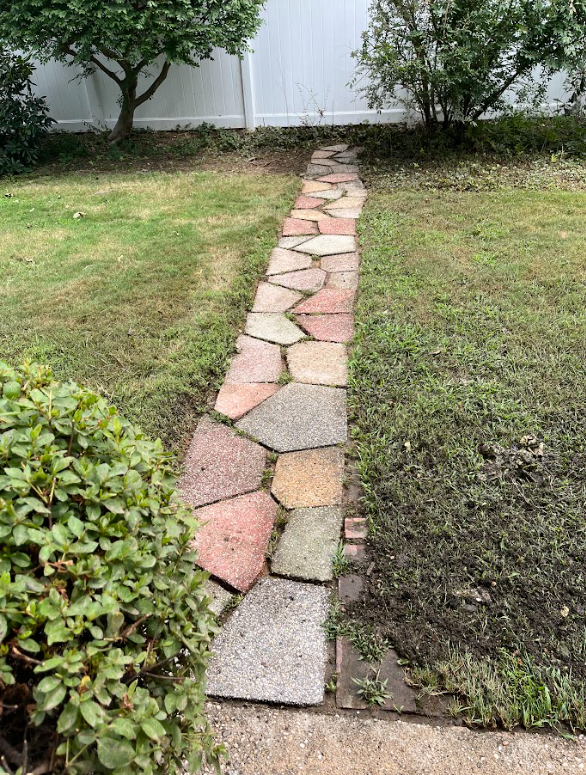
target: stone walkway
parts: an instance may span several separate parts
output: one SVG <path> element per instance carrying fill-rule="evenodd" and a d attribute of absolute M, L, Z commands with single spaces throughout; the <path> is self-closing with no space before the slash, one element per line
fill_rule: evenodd
<path fill-rule="evenodd" d="M 213 696 L 307 706 L 323 703 L 329 650 L 322 625 L 328 615 L 334 560 L 344 525 L 344 448 L 347 438 L 346 390 L 347 380 L 347 345 L 353 335 L 353 305 L 358 283 L 359 258 L 356 239 L 356 223 L 367 195 L 355 165 L 356 151 L 340 144 L 315 151 L 304 178 L 303 189 L 283 227 L 282 237 L 270 257 L 265 279 L 258 286 L 256 297 L 214 408 L 227 419 L 224 423 L 206 416 L 200 423 L 187 453 L 180 485 L 184 500 L 193 507 L 202 527 L 195 540 L 201 564 L 211 575 L 210 589 L 218 615 L 236 601 L 233 594 L 247 595 L 229 616 L 213 646 L 214 655 L 208 671 L 208 693 Z M 348 534 L 363 535 L 349 519 Z"/>

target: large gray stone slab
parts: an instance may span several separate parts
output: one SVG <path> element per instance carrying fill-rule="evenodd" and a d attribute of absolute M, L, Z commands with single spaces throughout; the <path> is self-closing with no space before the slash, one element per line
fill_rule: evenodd
<path fill-rule="evenodd" d="M 330 235 L 320 235 L 296 247 L 297 251 L 313 255 L 322 256 L 333 255 L 343 253 L 356 252 L 356 239 L 352 236 Z"/>
<path fill-rule="evenodd" d="M 294 510 L 291 514 L 287 525 L 272 559 L 271 565 L 273 573 L 280 575 L 298 579 L 323 582 L 333 579 L 333 561 L 339 542 L 343 519 L 343 509 L 339 507 L 328 507 L 304 508 Z"/>
<path fill-rule="evenodd" d="M 283 237 L 279 240 L 278 245 L 279 248 L 290 249 L 295 247 L 311 238 L 307 236 L 294 236 L 292 237 Z"/>
<path fill-rule="evenodd" d="M 273 275 L 291 272 L 310 268 L 313 263 L 310 256 L 291 250 L 279 248 L 275 248 L 272 253 L 266 275 Z"/>
<path fill-rule="evenodd" d="M 212 696 L 304 706 L 317 705 L 323 703 L 327 656 L 327 641 L 322 625 L 327 618 L 329 591 L 325 588 L 284 579 L 266 578 L 253 589 L 232 615 L 212 645 L 213 656 L 208 667 L 207 693 Z"/>
<path fill-rule="evenodd" d="M 266 446 L 278 452 L 285 452 L 330 446 L 345 442 L 347 438 L 346 394 L 345 389 L 293 383 L 289 383 L 238 422 L 237 428 L 257 439 Z"/>
<path fill-rule="evenodd" d="M 219 584 L 211 580 L 208 580 L 205 586 L 205 592 L 211 600 L 209 607 L 212 612 L 218 617 L 219 617 L 232 601 L 233 595 L 227 590 Z"/>
<path fill-rule="evenodd" d="M 276 313 L 250 313 L 247 317 L 245 333 L 249 336 L 286 346 L 291 345 L 303 338 L 305 335 L 303 331 L 282 314 Z"/>

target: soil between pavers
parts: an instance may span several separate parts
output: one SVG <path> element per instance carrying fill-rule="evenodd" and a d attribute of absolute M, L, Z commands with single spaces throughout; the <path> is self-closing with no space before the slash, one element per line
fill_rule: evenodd
<path fill-rule="evenodd" d="M 377 718 L 355 713 L 330 715 L 257 706 L 245 707 L 207 703 L 207 714 L 218 741 L 225 744 L 232 760 L 223 767 L 223 775 L 477 775 L 584 775 L 586 763 L 586 740 L 569 741 L 552 734 L 490 732 L 485 733 L 454 726 L 448 727 Z M 212 770 L 204 770 L 204 775 L 212 775 Z"/>

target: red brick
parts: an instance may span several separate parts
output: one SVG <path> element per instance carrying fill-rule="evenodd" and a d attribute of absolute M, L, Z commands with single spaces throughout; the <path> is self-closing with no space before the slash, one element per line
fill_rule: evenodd
<path fill-rule="evenodd" d="M 310 197 L 310 196 L 301 195 L 295 202 L 294 209 L 311 209 L 315 208 L 320 207 L 324 204 L 324 200 L 319 198 Z"/>
<path fill-rule="evenodd" d="M 350 290 L 326 289 L 322 289 L 318 293 L 302 302 L 295 307 L 293 311 L 296 313 L 305 313 L 309 314 L 318 313 L 326 314 L 349 313 L 352 311 L 355 292 Z"/>
<path fill-rule="evenodd" d="M 220 390 L 214 407 L 216 411 L 228 417 L 233 420 L 239 419 L 272 395 L 280 388 L 277 384 L 269 383 L 253 383 L 251 384 L 224 384 Z"/>
<path fill-rule="evenodd" d="M 317 224 L 311 221 L 293 218 L 286 218 L 283 227 L 282 236 L 287 237 L 287 236 L 308 235 L 318 234 Z"/>
<path fill-rule="evenodd" d="M 350 314 L 332 314 L 330 315 L 297 315 L 297 321 L 309 335 L 314 337 L 317 341 L 324 341 L 344 343 L 348 342 L 354 336 L 354 329 L 353 316 Z"/>
<path fill-rule="evenodd" d="M 368 536 L 368 528 L 366 519 L 358 518 L 345 518 L 345 536 L 346 540 L 365 540 Z"/>
<path fill-rule="evenodd" d="M 318 224 L 319 228 L 321 234 L 342 235 L 356 235 L 356 227 L 354 219 L 344 218 L 330 218 L 332 219 L 320 221 Z"/>

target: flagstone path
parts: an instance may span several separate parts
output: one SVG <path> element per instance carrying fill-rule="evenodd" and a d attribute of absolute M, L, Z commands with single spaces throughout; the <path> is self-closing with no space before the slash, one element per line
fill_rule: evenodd
<path fill-rule="evenodd" d="M 353 335 L 353 308 L 360 260 L 356 240 L 356 223 L 367 195 L 354 162 L 356 151 L 342 144 L 316 150 L 305 176 L 302 191 L 284 222 L 279 246 L 273 250 L 233 359 L 214 407 L 226 423 L 207 417 L 200 422 L 185 459 L 180 489 L 202 525 L 194 541 L 201 566 L 211 573 L 209 591 L 217 614 L 230 606 L 234 593 L 247 594 L 226 620 L 212 647 L 214 654 L 208 672 L 208 693 L 213 696 L 306 706 L 323 703 L 328 651 L 323 625 L 329 610 L 334 559 L 344 526 L 344 446 L 347 440 L 347 347 Z M 347 535 L 363 541 L 364 529 L 347 521 Z"/>

